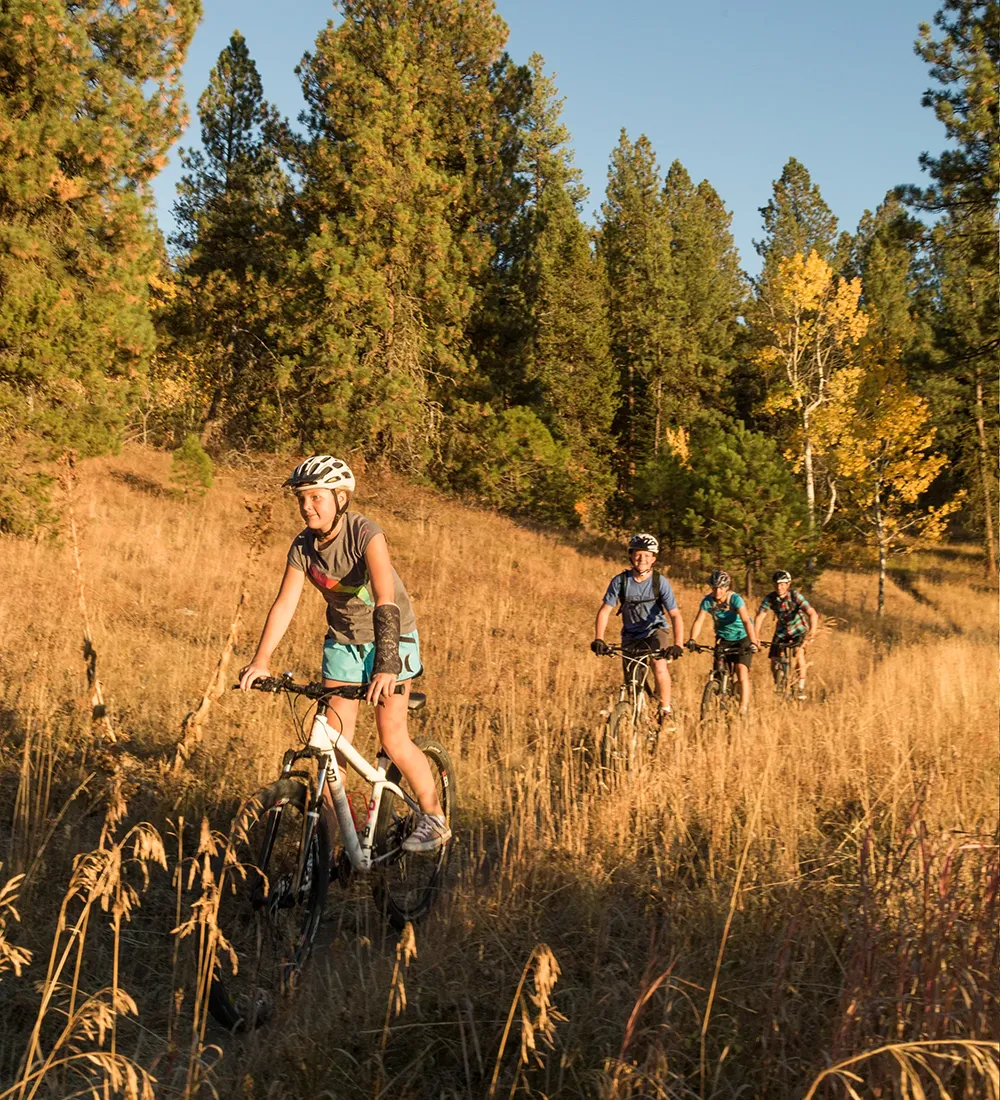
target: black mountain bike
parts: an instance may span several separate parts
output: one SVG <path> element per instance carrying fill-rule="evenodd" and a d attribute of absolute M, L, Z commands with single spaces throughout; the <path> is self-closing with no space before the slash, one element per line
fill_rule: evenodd
<path fill-rule="evenodd" d="M 689 644 L 688 648 L 700 653 L 713 653 L 713 663 L 703 690 L 700 711 L 700 721 L 705 724 L 717 721 L 727 721 L 739 713 L 741 702 L 741 691 L 737 666 L 739 657 L 744 651 L 745 642 L 731 643 L 720 639 L 712 646 Z"/>
<path fill-rule="evenodd" d="M 624 677 L 617 701 L 610 713 L 602 734 L 600 749 L 600 764 L 605 771 L 623 773 L 634 767 L 643 751 L 648 756 L 655 753 L 659 737 L 659 716 L 655 683 L 651 662 L 655 659 L 671 660 L 665 648 L 638 653 L 618 645 L 610 645 L 605 655 L 610 657 L 621 656 L 624 666 Z"/>
<path fill-rule="evenodd" d="M 252 685 L 258 691 L 287 694 L 302 747 L 285 751 L 279 779 L 245 803 L 233 827 L 231 845 L 236 867 L 229 867 L 218 918 L 220 928 L 236 958 L 224 952 L 210 991 L 209 1010 L 220 1023 L 232 1030 L 251 1029 L 267 1021 L 281 995 L 293 987 L 308 960 L 323 914 L 327 889 L 332 873 L 345 884 L 351 873 L 369 874 L 377 906 L 395 929 L 425 916 L 436 897 L 447 858 L 447 845 L 429 854 L 411 854 L 401 847 L 414 826 L 419 808 L 395 764 L 380 750 L 373 767 L 355 747 L 343 739 L 334 715 L 323 716 L 318 705 L 307 735 L 305 718 L 295 711 L 294 696 L 302 696 L 320 705 L 333 696 L 362 699 L 367 687 L 354 685 L 331 688 L 318 684 L 298 685 L 288 676 L 263 678 Z M 431 739 L 415 739 L 430 766 L 446 819 L 451 823 L 455 805 L 455 786 L 448 752 Z M 371 788 L 365 820 L 356 820 L 337 760 L 338 751 Z M 344 847 L 334 869 L 331 838 L 321 807 L 328 787 Z M 414 710 L 424 706 L 425 696 L 411 692 L 408 706 Z"/>
<path fill-rule="evenodd" d="M 777 659 L 771 664 L 775 693 L 783 702 L 794 703 L 799 701 L 796 681 L 794 673 L 794 657 L 796 652 L 800 647 L 802 643 L 788 644 L 783 644 L 775 642 L 770 643 L 762 641 L 762 646 L 773 646 L 777 651 Z"/>

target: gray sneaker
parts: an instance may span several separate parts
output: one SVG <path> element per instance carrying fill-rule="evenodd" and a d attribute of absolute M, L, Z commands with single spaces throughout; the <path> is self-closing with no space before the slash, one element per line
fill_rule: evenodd
<path fill-rule="evenodd" d="M 451 838 L 452 832 L 444 816 L 421 813 L 414 829 L 401 845 L 404 851 L 416 853 L 428 853 L 436 851 Z"/>
<path fill-rule="evenodd" d="M 659 719 L 659 734 L 676 733 L 677 727 L 672 709 L 661 709 Z"/>

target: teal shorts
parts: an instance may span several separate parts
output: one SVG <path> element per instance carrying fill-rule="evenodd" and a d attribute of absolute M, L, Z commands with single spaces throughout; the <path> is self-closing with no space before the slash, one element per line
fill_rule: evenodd
<path fill-rule="evenodd" d="M 341 644 L 328 637 L 323 646 L 322 673 L 324 678 L 352 684 L 364 684 L 370 682 L 375 655 L 375 643 L 353 644 Z M 400 638 L 399 653 L 403 668 L 397 678 L 399 682 L 411 679 L 423 671 L 419 651 L 419 640 L 417 631 Z"/>

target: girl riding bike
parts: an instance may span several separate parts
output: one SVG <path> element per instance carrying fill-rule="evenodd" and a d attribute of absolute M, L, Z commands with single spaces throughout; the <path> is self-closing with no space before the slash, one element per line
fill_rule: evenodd
<path fill-rule="evenodd" d="M 760 646 L 755 628 L 742 597 L 731 590 L 731 578 L 726 571 L 718 569 L 713 571 L 707 581 L 712 591 L 702 599 L 697 616 L 692 625 L 690 637 L 686 644 L 689 649 L 695 649 L 702 625 L 707 617 L 711 617 L 714 623 L 716 643 L 725 643 L 740 650 L 735 657 L 740 685 L 741 697 L 740 713 L 745 714 L 749 705 L 751 689 L 749 675 L 753 654 Z"/>
<path fill-rule="evenodd" d="M 269 662 L 294 616 L 307 576 L 326 600 L 328 629 L 323 649 L 322 669 L 324 686 L 367 685 L 366 701 L 376 707 L 376 725 L 382 746 L 410 785 L 422 811 L 421 818 L 402 846 L 409 852 L 429 852 L 441 847 L 451 836 L 425 755 L 411 742 L 406 725 L 410 680 L 422 671 L 415 617 L 405 587 L 391 565 L 385 535 L 375 522 L 348 509 L 357 484 L 348 464 L 329 455 L 316 455 L 299 464 L 284 484 L 294 492 L 305 527 L 292 543 L 277 596 L 270 609 L 253 659 L 240 673 L 240 688 L 247 692 L 256 680 L 270 676 Z M 342 728 L 345 740 L 352 741 L 360 701 L 335 697 L 328 704 Z M 406 685 L 403 693 L 393 694 L 397 681 Z"/>

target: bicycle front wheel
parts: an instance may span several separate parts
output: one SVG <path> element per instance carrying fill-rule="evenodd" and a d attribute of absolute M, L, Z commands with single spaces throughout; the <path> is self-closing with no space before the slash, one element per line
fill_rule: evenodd
<path fill-rule="evenodd" d="M 788 698 L 788 676 L 789 670 L 787 657 L 782 656 L 773 666 L 774 685 L 776 694 L 784 698 Z"/>
<path fill-rule="evenodd" d="M 601 747 L 601 766 L 607 772 L 624 774 L 628 768 L 629 749 L 635 732 L 634 707 L 632 701 L 627 699 L 617 703 L 611 713 L 602 738 Z"/>
<path fill-rule="evenodd" d="M 209 1009 L 217 1021 L 230 1030 L 250 1030 L 268 1021 L 281 997 L 292 989 L 308 958 L 322 917 L 330 870 L 330 839 L 322 815 L 317 819 L 305 857 L 301 858 L 310 792 L 304 783 L 293 779 L 282 779 L 261 791 L 246 805 L 234 825 L 233 842 L 238 868 L 228 867 L 218 910 L 218 927 L 236 955 L 234 960 L 224 949 L 210 990 Z"/>
<path fill-rule="evenodd" d="M 376 862 L 372 884 L 376 905 L 394 928 L 400 931 L 406 923 L 418 920 L 428 913 L 437 895 L 447 859 L 449 843 L 430 853 L 408 853 L 401 846 L 414 827 L 416 816 L 406 801 L 384 788 L 375 827 L 373 852 Z M 421 738 L 414 741 L 428 762 L 445 818 L 452 826 L 456 797 L 455 782 L 450 759 L 446 749 L 434 740 Z M 412 791 L 394 763 L 387 771 L 387 778 L 413 798 Z"/>
<path fill-rule="evenodd" d="M 700 710 L 700 722 L 706 723 L 714 720 L 721 716 L 725 706 L 720 684 L 718 680 L 713 678 L 706 682 L 703 692 Z"/>

